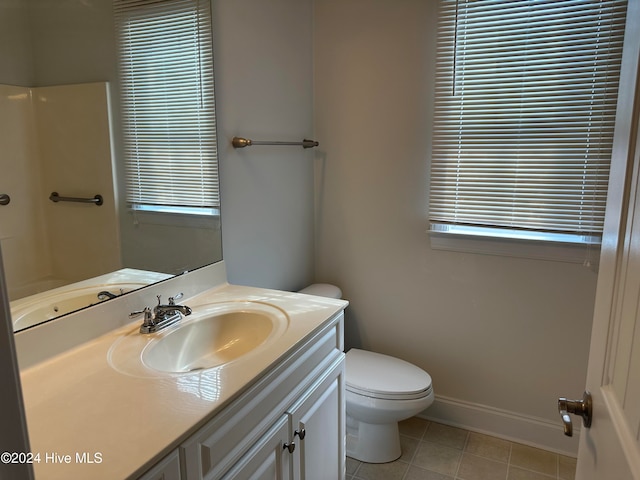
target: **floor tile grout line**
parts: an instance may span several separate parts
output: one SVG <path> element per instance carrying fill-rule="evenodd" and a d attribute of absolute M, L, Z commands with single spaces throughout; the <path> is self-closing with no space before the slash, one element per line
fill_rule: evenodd
<path fill-rule="evenodd" d="M 408 476 L 415 457 L 416 456 L 428 428 L 431 422 L 427 421 L 424 430 L 418 438 L 413 436 L 400 433 L 400 435 L 417 441 L 417 445 L 413 454 L 409 460 L 407 468 L 402 477 L 402 480 L 406 480 Z"/>
<path fill-rule="evenodd" d="M 465 451 L 465 448 L 467 444 L 469 437 L 470 433 L 468 430 L 467 432 L 463 448 L 460 453 L 460 455 L 456 469 L 454 476 L 454 480 L 458 478 L 458 473 L 459 473 Z"/>
<path fill-rule="evenodd" d="M 516 465 L 509 463 L 509 468 L 514 467 L 521 470 L 539 475 L 552 480 L 556 480 L 559 478 L 556 476 L 547 474 L 538 470 L 534 470 L 529 468 L 518 465 Z"/>
<path fill-rule="evenodd" d="M 404 480 L 408 477 L 411 467 L 419 449 L 422 442 L 422 439 L 426 433 L 426 431 L 428 427 L 427 423 L 427 428 L 425 428 L 425 430 L 422 434 L 422 436 L 419 440 L 418 438 L 417 441 L 416 447 L 410 459 L 409 458 L 408 466 L 402 478 L 402 480 Z M 406 437 L 416 439 L 413 437 Z"/>
<path fill-rule="evenodd" d="M 510 471 L 511 469 L 511 461 L 513 450 L 513 442 L 509 442 L 509 452 L 507 458 L 507 475 L 505 480 L 508 480 Z"/>
<path fill-rule="evenodd" d="M 361 467 L 363 462 L 353 459 L 358 462 L 357 466 L 353 473 L 352 472 L 352 477 L 357 477 L 357 474 Z"/>

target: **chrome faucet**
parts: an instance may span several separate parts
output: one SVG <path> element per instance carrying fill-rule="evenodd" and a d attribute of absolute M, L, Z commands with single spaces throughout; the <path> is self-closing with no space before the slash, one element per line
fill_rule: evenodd
<path fill-rule="evenodd" d="M 103 291 L 102 291 L 97 294 L 98 300 L 103 301 L 108 299 L 112 299 L 117 297 L 118 295 L 112 293 L 106 290 L 105 290 Z"/>
<path fill-rule="evenodd" d="M 124 289 L 120 287 L 118 295 L 110 292 L 111 291 L 105 290 L 101 291 L 97 294 L 98 300 L 103 301 L 107 300 L 108 299 L 112 299 L 124 294 Z"/>
<path fill-rule="evenodd" d="M 177 305 L 174 300 L 181 298 L 183 294 L 181 293 L 173 297 L 169 297 L 168 304 L 161 304 L 161 296 L 157 294 L 158 303 L 153 309 L 146 307 L 140 311 L 133 312 L 128 316 L 133 317 L 144 314 L 143 323 L 140 328 L 140 333 L 146 334 L 156 332 L 176 323 L 184 316 L 190 315 L 192 311 L 190 307 L 183 305 Z"/>

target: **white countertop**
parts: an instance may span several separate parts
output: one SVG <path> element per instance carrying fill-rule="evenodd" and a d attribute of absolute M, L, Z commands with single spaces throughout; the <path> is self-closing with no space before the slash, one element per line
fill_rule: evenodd
<path fill-rule="evenodd" d="M 141 321 L 137 320 L 22 370 L 21 375 L 31 451 L 35 455 L 39 454 L 39 463 L 34 463 L 36 479 L 115 479 L 137 477 L 172 450 L 273 366 L 283 355 L 347 306 L 345 301 L 272 290 L 224 284 L 181 302 L 197 312 L 199 306 L 214 302 L 241 301 L 263 302 L 283 310 L 289 318 L 289 327 L 270 346 L 221 367 L 180 374 L 162 374 L 149 370 L 149 375 L 140 374 L 140 358 L 131 358 L 132 368 L 128 369 L 121 356 L 117 359 L 118 369 L 114 368 L 112 354 L 119 340 L 138 329 Z M 77 456 L 83 457 L 97 463 L 77 463 Z"/>

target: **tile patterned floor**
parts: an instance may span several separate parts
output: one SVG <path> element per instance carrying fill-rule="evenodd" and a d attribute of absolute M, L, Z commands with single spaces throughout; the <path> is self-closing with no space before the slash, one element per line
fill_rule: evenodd
<path fill-rule="evenodd" d="M 347 480 L 574 480 L 576 460 L 573 458 L 512 442 L 432 422 L 415 417 L 400 423 L 401 442 L 403 454 L 399 460 L 384 464 L 367 464 L 347 457 Z"/>

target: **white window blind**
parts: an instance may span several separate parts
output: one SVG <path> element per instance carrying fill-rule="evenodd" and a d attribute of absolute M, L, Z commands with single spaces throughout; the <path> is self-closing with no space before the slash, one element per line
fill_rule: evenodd
<path fill-rule="evenodd" d="M 626 11 L 626 0 L 441 0 L 438 36 L 437 66 L 430 194 L 430 218 L 432 231 L 598 244 L 603 225 Z"/>
<path fill-rule="evenodd" d="M 210 213 L 219 206 L 219 199 L 214 90 L 211 16 L 209 0 L 113 0 L 119 50 L 119 69 L 126 176 L 127 198 L 134 209 L 169 211 L 179 206 L 178 211 Z"/>

